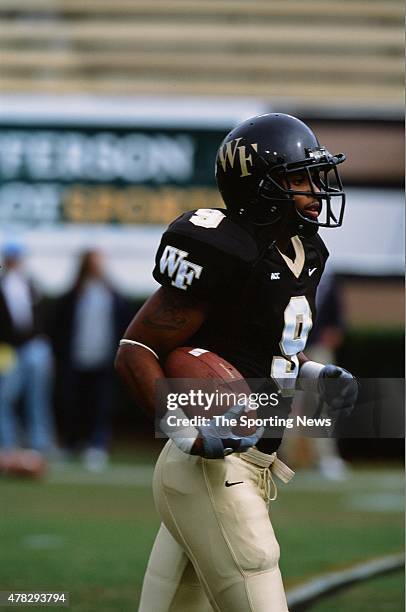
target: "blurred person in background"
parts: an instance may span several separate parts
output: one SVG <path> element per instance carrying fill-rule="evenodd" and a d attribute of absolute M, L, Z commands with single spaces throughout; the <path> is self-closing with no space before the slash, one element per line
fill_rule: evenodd
<path fill-rule="evenodd" d="M 77 276 L 72 288 L 58 299 L 56 304 L 52 335 L 55 353 L 57 357 L 60 399 L 60 435 L 64 456 L 69 457 L 78 451 L 83 451 L 83 460 L 86 468 L 93 471 L 103 470 L 108 460 L 108 449 L 111 436 L 114 377 L 113 363 L 115 348 L 127 321 L 127 310 L 125 301 L 112 286 L 106 275 L 103 254 L 95 248 L 84 252 L 80 259 Z"/>
<path fill-rule="evenodd" d="M 2 251 L 3 267 L 0 279 L 0 446 L 3 451 L 11 451 L 21 446 L 46 454 L 50 451 L 53 443 L 53 429 L 51 405 L 52 354 L 49 342 L 43 332 L 43 311 L 40 296 L 24 269 L 24 247 L 16 242 L 5 243 Z M 20 420 L 18 416 L 18 403 L 21 398 L 24 402 L 24 435 L 20 435 Z"/>

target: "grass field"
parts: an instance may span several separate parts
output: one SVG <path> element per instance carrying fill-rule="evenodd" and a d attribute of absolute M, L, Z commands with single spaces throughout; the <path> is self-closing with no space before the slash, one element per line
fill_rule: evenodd
<path fill-rule="evenodd" d="M 159 521 L 153 505 L 150 485 L 152 464 L 115 463 L 102 475 L 87 474 L 78 466 L 53 468 L 45 481 L 40 483 L 6 480 L 0 481 L 0 590 L 62 590 L 70 592 L 71 609 L 77 611 L 136 611 L 144 569 Z M 349 479 L 343 483 L 334 484 L 307 473 L 298 474 L 290 486 L 281 485 L 279 499 L 271 505 L 272 519 L 282 550 L 281 567 L 287 588 L 324 572 L 347 567 L 354 563 L 403 550 L 403 475 L 401 469 L 354 469 Z M 316 605 L 314 612 L 370 612 L 399 612 L 404 610 L 403 589 L 403 576 L 398 573 L 356 586 Z"/>

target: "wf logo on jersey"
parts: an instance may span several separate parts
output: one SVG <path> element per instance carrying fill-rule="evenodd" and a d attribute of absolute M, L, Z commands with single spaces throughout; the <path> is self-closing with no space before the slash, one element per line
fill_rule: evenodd
<path fill-rule="evenodd" d="M 240 177 L 250 176 L 251 172 L 249 170 L 248 165 L 253 166 L 252 154 L 246 155 L 246 145 L 238 145 L 242 138 L 238 138 L 225 143 L 219 150 L 219 158 L 224 172 L 227 172 L 228 164 L 233 169 L 235 164 L 238 150 L 238 159 L 237 163 L 239 163 L 241 171 Z M 251 147 L 257 152 L 257 143 L 251 143 Z"/>
<path fill-rule="evenodd" d="M 186 290 L 188 286 L 190 286 L 194 278 L 199 279 L 203 268 L 201 266 L 186 260 L 188 253 L 169 245 L 168 244 L 165 248 L 160 260 L 160 271 L 163 275 L 166 271 L 170 279 L 174 279 L 171 284 L 180 289 Z"/>

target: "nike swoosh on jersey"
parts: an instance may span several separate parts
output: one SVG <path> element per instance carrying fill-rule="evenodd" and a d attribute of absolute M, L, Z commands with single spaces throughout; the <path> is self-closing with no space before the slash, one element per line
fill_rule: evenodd
<path fill-rule="evenodd" d="M 313 276 L 311 275 L 317 270 L 317 266 L 316 268 L 309 269 L 308 272 L 309 276 Z"/>
<path fill-rule="evenodd" d="M 225 483 L 226 488 L 227 487 L 229 487 L 239 484 L 241 484 L 245 481 L 231 482 L 233 483 L 228 482 L 228 479 Z"/>

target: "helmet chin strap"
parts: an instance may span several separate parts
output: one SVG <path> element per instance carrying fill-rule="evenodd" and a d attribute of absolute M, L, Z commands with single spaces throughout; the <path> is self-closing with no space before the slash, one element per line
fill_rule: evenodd
<path fill-rule="evenodd" d="M 252 221 L 257 231 L 258 236 L 260 236 L 262 241 L 269 245 L 273 245 L 284 241 L 288 242 L 291 237 L 298 234 L 298 225 L 295 206 L 286 215 L 274 222 L 262 222 Z M 285 206 L 290 203 L 285 201 L 283 204 Z"/>
<path fill-rule="evenodd" d="M 299 213 L 293 198 L 290 202 L 292 205 L 285 216 L 282 220 L 284 223 L 280 226 L 279 230 L 281 234 L 284 233 L 287 238 L 297 235 L 304 237 L 312 237 L 317 233 L 319 228 L 317 224 L 313 223 L 307 223 Z"/>
<path fill-rule="evenodd" d="M 296 233 L 300 236 L 309 238 L 313 236 L 318 233 L 319 227 L 316 223 L 308 223 L 302 219 L 298 214 L 297 216 L 296 229 Z"/>
<path fill-rule="evenodd" d="M 260 196 L 255 198 L 245 207 L 241 207 L 237 216 L 248 218 L 254 226 L 258 229 L 258 233 L 268 242 L 289 241 L 292 236 L 298 235 L 304 237 L 313 237 L 318 231 L 318 225 L 313 223 L 307 223 L 299 214 L 293 198 L 289 196 L 274 199 L 268 198 L 261 198 Z M 269 211 L 274 214 L 282 210 L 282 214 L 275 220 L 267 220 L 264 215 L 261 220 L 260 213 L 261 209 Z M 252 214 L 256 209 L 258 212 L 258 217 Z"/>

